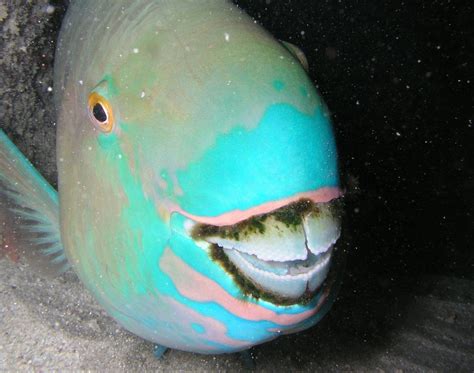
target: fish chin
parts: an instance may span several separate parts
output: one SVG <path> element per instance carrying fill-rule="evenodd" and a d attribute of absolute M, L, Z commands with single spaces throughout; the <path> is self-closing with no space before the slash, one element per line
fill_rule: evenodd
<path fill-rule="evenodd" d="M 232 277 L 244 294 L 278 304 L 290 305 L 309 301 L 325 281 L 329 271 L 336 242 L 340 235 L 339 202 L 335 200 L 324 203 L 317 203 L 307 200 L 301 200 L 265 214 L 254 216 L 231 226 L 217 226 L 195 223 L 188 224 L 191 235 L 199 245 L 207 249 L 212 259 L 223 267 Z"/>

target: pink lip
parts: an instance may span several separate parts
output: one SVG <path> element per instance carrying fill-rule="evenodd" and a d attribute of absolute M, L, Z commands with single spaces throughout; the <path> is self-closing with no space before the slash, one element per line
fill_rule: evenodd
<path fill-rule="evenodd" d="M 323 203 L 342 196 L 342 190 L 336 187 L 327 187 L 313 191 L 305 192 L 297 194 L 291 197 L 275 201 L 271 201 L 245 210 L 234 210 L 218 216 L 209 217 L 203 216 L 199 216 L 188 213 L 177 206 L 173 207 L 173 211 L 178 212 L 187 217 L 199 223 L 208 224 L 218 226 L 232 225 L 256 215 L 259 215 L 267 213 L 302 199 L 310 200 L 316 203 Z"/>

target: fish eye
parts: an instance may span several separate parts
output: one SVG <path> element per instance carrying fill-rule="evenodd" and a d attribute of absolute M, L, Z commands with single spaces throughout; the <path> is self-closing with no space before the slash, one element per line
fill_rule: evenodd
<path fill-rule="evenodd" d="M 88 101 L 88 109 L 91 120 L 95 125 L 98 128 L 103 132 L 109 133 L 113 128 L 114 124 L 114 120 L 112 108 L 108 100 L 96 92 L 92 92 L 89 96 Z"/>

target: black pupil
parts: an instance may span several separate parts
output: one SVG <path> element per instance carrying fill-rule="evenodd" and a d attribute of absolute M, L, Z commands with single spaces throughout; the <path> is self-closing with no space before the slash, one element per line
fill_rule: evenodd
<path fill-rule="evenodd" d="M 99 103 L 97 103 L 93 108 L 93 115 L 96 120 L 102 123 L 102 122 L 106 122 L 107 118 L 107 115 L 105 111 L 103 106 Z"/>

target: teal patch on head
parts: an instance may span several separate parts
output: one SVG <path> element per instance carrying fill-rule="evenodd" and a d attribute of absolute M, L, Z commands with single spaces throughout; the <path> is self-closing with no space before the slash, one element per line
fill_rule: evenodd
<path fill-rule="evenodd" d="M 114 97 L 118 96 L 119 92 L 117 87 L 114 83 L 112 76 L 108 74 L 106 74 L 101 81 L 97 83 L 97 85 L 93 88 L 91 92 L 95 92 L 99 94 L 109 100 L 114 98 Z"/>
<path fill-rule="evenodd" d="M 187 169 L 179 171 L 177 176 L 183 191 L 183 196 L 177 197 L 177 201 L 184 210 L 197 215 L 214 216 L 230 211 L 247 209 L 269 201 L 282 199 L 303 192 L 312 191 L 324 187 L 335 187 L 339 185 L 337 166 L 337 151 L 329 117 L 320 105 L 313 115 L 306 115 L 289 104 L 274 104 L 268 108 L 257 127 L 251 130 L 236 126 L 230 133 L 221 135 L 217 139 L 215 145 L 207 151 L 201 159 L 189 165 Z"/>
<path fill-rule="evenodd" d="M 191 326 L 193 330 L 200 334 L 204 334 L 205 333 L 205 329 L 203 325 L 196 323 L 192 323 Z"/>
<path fill-rule="evenodd" d="M 107 75 L 104 75 L 103 79 L 94 90 L 97 90 L 99 94 L 100 93 L 104 93 L 104 97 L 111 98 L 117 96 L 118 96 L 119 92 L 117 86 L 116 86 L 112 77 L 110 74 L 105 74 Z"/>
<path fill-rule="evenodd" d="M 307 88 L 305 86 L 301 86 L 300 89 L 301 94 L 306 98 L 310 97 L 310 95 Z"/>
<path fill-rule="evenodd" d="M 109 149 L 114 146 L 117 142 L 117 135 L 114 133 L 104 133 L 100 132 L 97 137 L 97 140 L 101 148 L 105 150 Z"/>
<path fill-rule="evenodd" d="M 274 88 L 278 91 L 282 91 L 285 87 L 285 83 L 280 80 L 275 80 L 273 83 Z"/>

